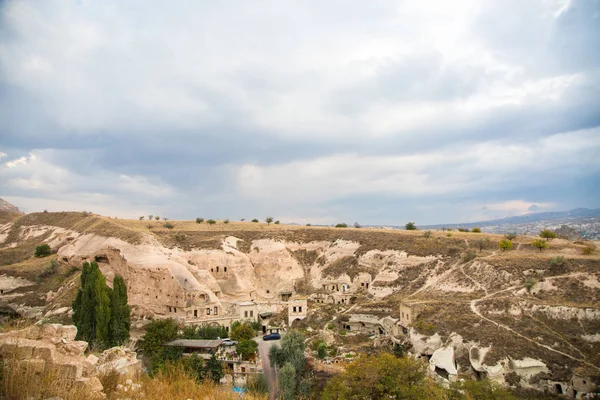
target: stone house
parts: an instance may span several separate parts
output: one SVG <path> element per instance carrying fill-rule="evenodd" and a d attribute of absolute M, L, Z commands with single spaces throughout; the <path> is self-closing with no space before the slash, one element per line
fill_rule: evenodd
<path fill-rule="evenodd" d="M 307 316 L 308 311 L 307 298 L 303 296 L 297 296 L 292 298 L 288 302 L 288 325 L 291 326 L 296 321 L 304 320 Z"/>

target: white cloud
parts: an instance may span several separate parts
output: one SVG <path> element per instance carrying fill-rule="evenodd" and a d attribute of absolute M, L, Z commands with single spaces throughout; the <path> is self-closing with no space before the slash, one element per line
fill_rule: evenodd
<path fill-rule="evenodd" d="M 375 194 L 389 194 L 403 198 L 421 196 L 456 195 L 463 193 L 477 193 L 487 188 L 508 189 L 524 185 L 537 185 L 560 178 L 567 179 L 578 175 L 578 171 L 569 170 L 568 166 L 577 163 L 583 168 L 600 171 L 600 160 L 596 156 L 600 150 L 600 129 L 556 135 L 533 143 L 505 145 L 497 141 L 465 146 L 460 146 L 405 156 L 370 156 L 348 153 L 267 166 L 247 164 L 234 169 L 240 193 L 246 196 L 283 201 L 294 203 L 310 201 L 317 202 L 354 195 Z M 525 204 L 506 203 L 519 209 Z"/>

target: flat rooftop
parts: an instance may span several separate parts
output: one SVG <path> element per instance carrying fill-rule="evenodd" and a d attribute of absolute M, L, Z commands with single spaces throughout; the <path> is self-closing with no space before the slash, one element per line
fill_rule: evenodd
<path fill-rule="evenodd" d="M 164 344 L 166 346 L 172 346 L 192 348 L 213 349 L 218 347 L 222 345 L 223 340 L 201 340 L 181 339 L 177 339 L 179 340 L 174 340 Z"/>

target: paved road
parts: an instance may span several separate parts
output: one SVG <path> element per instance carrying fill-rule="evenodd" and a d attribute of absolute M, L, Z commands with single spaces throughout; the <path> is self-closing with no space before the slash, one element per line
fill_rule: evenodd
<path fill-rule="evenodd" d="M 277 385 L 276 376 L 276 371 L 274 367 L 271 367 L 268 355 L 270 347 L 273 345 L 279 346 L 279 340 L 268 341 L 264 341 L 261 336 L 254 339 L 258 344 L 260 356 L 262 361 L 263 373 L 266 378 L 269 385 L 270 395 L 270 399 L 274 399 L 275 397 Z"/>

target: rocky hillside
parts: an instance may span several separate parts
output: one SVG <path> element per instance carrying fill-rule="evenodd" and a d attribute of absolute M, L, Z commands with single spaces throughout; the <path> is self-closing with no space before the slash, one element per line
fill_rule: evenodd
<path fill-rule="evenodd" d="M 14 220 L 22 215 L 21 211 L 15 206 L 0 198 L 0 225 Z"/>
<path fill-rule="evenodd" d="M 78 269 L 83 261 L 97 261 L 110 284 L 115 273 L 125 276 L 135 318 L 169 316 L 165 302 L 170 293 L 199 293 L 225 310 L 234 302 L 250 300 L 268 302 L 278 301 L 282 293 L 292 292 L 309 295 L 309 317 L 303 323 L 314 331 L 323 329 L 330 323 L 342 329 L 342 314 L 358 314 L 395 321 L 400 318 L 400 303 L 413 304 L 417 315 L 404 335 L 382 330 L 416 354 L 432 358 L 437 350 L 451 347 L 459 376 L 489 376 L 503 381 L 515 371 L 520 385 L 547 385 L 557 392 L 578 390 L 597 381 L 600 376 L 600 253 L 594 242 L 554 239 L 543 253 L 532 246 L 533 237 L 521 236 L 514 239 L 512 249 L 502 252 L 497 245 L 503 235 L 433 231 L 429 236 L 421 231 L 397 231 L 378 229 L 299 227 L 256 223 L 198 224 L 192 221 L 169 221 L 173 227 L 157 221 L 118 220 L 85 213 L 37 213 L 24 216 L 0 227 L 0 305 L 5 312 L 43 318 L 68 320 L 69 306 L 78 284 Z M 352 305 L 319 303 L 331 285 L 346 285 L 352 293 Z M 54 255 L 46 258 L 32 258 L 35 246 L 43 242 L 51 246 Z M 332 340 L 347 340 L 339 335 Z"/>

